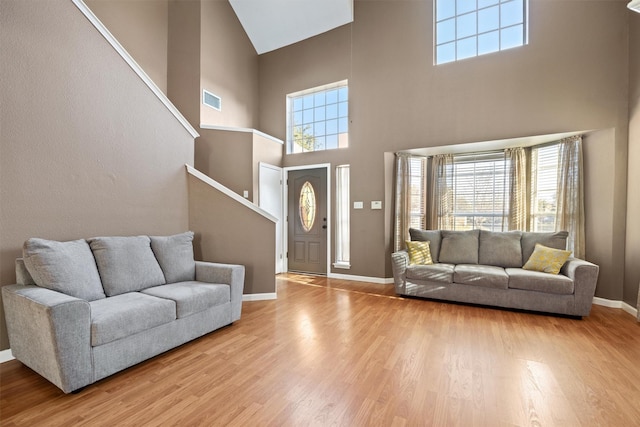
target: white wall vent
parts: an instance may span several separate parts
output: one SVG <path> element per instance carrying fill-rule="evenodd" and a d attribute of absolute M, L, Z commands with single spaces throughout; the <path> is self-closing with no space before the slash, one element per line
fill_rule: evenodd
<path fill-rule="evenodd" d="M 204 104 L 213 108 L 219 111 L 221 111 L 221 98 L 218 96 L 206 90 L 203 90 L 203 104 Z"/>

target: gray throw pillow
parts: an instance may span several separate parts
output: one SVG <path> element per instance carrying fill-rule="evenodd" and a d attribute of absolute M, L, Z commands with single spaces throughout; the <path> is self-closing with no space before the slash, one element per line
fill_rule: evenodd
<path fill-rule="evenodd" d="M 479 238 L 479 230 L 457 231 L 441 230 L 442 239 L 439 257 L 439 262 L 443 263 L 460 264 L 478 264 Z"/>
<path fill-rule="evenodd" d="M 105 298 L 105 294 L 91 249 L 85 240 L 78 240 L 63 242 L 54 241 L 36 238 L 31 238 L 23 244 L 23 257 L 25 265 L 34 282 L 39 286 L 60 292 L 71 296 L 89 301 Z"/>
<path fill-rule="evenodd" d="M 138 291 L 154 286 L 166 284 L 164 275 L 155 257 L 150 245 L 150 238 L 146 236 L 132 236 L 130 237 L 99 237 L 88 239 L 90 246 L 95 258 L 105 292 L 109 296 Z"/>
<path fill-rule="evenodd" d="M 516 268 L 522 267 L 521 231 L 496 232 L 481 230 L 479 240 L 479 264 L 503 267 L 505 268 L 509 267 Z"/>
<path fill-rule="evenodd" d="M 151 247 L 159 264 L 164 274 L 167 283 L 172 283 L 195 280 L 195 264 L 193 248 L 193 243 L 194 234 L 191 230 L 187 232 L 170 236 L 150 236 L 151 243 Z"/>
<path fill-rule="evenodd" d="M 522 266 L 527 262 L 534 250 L 537 243 L 550 248 L 566 250 L 568 234 L 568 231 L 559 231 L 555 232 L 550 232 L 546 233 L 540 232 L 523 232 L 521 240 L 522 254 Z"/>
<path fill-rule="evenodd" d="M 432 260 L 435 264 L 439 262 L 439 255 L 441 243 L 441 234 L 440 230 L 427 230 L 411 228 L 409 230 L 410 236 L 412 241 L 426 241 L 430 242 L 430 249 Z"/>

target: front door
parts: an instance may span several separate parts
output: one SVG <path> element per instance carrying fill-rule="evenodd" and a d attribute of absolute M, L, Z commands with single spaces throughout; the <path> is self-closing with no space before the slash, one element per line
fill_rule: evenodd
<path fill-rule="evenodd" d="M 327 205 L 326 201 L 327 173 L 325 168 L 290 171 L 288 177 L 288 270 L 293 271 L 320 274 L 326 274 L 327 238 Z"/>

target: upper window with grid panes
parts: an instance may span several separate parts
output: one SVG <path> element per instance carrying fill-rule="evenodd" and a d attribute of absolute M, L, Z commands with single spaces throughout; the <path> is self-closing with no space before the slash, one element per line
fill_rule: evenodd
<path fill-rule="evenodd" d="M 520 46 L 527 44 L 528 22 L 528 0 L 436 0 L 434 4 L 435 30 L 435 64 L 442 64 Z"/>
<path fill-rule="evenodd" d="M 348 81 L 343 81 L 287 95 L 287 154 L 310 152 L 348 147 Z"/>

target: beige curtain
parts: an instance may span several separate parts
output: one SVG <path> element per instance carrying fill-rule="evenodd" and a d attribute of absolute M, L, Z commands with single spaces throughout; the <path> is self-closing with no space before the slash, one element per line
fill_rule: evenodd
<path fill-rule="evenodd" d="M 568 249 L 573 251 L 575 257 L 585 259 L 585 232 L 584 203 L 582 146 L 582 136 L 576 136 L 560 141 L 557 189 L 557 199 L 556 230 L 565 230 L 569 233 L 567 245 Z"/>
<path fill-rule="evenodd" d="M 510 192 L 509 197 L 509 203 L 508 230 L 518 230 L 525 231 L 527 226 L 527 195 L 526 188 L 527 184 L 526 157 L 525 149 L 521 147 L 511 148 L 505 150 L 505 157 L 509 162 L 509 168 L 508 175 Z"/>
<path fill-rule="evenodd" d="M 453 229 L 454 219 L 452 214 L 453 208 L 453 194 L 451 190 L 453 187 L 452 183 L 453 175 L 453 155 L 448 154 L 437 155 L 432 158 L 431 181 L 431 210 L 429 214 L 429 224 L 431 229 L 440 229 L 449 230 Z"/>
<path fill-rule="evenodd" d="M 410 202 L 411 198 L 410 177 L 410 168 L 409 155 L 405 153 L 396 153 L 395 193 L 394 232 L 394 253 L 404 248 L 405 241 L 410 239 L 408 233 L 410 221 Z"/>

